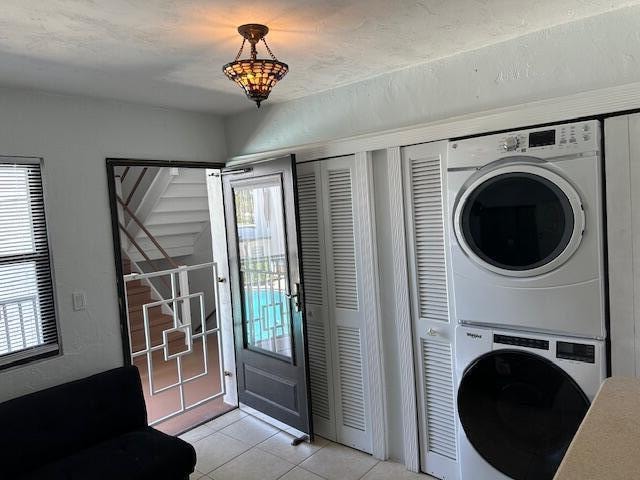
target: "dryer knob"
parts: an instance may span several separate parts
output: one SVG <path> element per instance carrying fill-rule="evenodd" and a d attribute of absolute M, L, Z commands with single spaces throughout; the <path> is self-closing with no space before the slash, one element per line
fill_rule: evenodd
<path fill-rule="evenodd" d="M 517 137 L 511 136 L 505 138 L 505 140 L 503 144 L 503 149 L 506 151 L 513 151 L 517 149 L 519 145 L 519 141 Z"/>

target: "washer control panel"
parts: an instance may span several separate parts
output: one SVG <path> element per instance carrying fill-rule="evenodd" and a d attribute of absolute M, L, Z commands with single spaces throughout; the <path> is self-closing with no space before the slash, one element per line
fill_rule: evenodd
<path fill-rule="evenodd" d="M 514 336 L 497 334 L 494 334 L 493 341 L 498 344 L 511 345 L 545 350 L 549 350 L 549 341 L 534 338 Z"/>

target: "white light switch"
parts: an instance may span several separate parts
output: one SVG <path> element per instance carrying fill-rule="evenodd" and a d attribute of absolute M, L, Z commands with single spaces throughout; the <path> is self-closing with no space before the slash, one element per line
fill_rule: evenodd
<path fill-rule="evenodd" d="M 86 309 L 86 297 L 85 292 L 81 291 L 77 291 L 79 292 L 73 292 L 72 296 L 73 304 L 73 310 L 76 311 L 81 311 Z"/>

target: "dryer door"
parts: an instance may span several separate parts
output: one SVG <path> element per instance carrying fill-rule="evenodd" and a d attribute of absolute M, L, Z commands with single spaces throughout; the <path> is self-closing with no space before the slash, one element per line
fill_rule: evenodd
<path fill-rule="evenodd" d="M 579 246 L 585 226 L 584 214 L 578 193 L 568 182 L 551 170 L 530 164 L 509 164 L 477 175 L 463 189 L 456 203 L 454 217 L 454 229 L 458 242 L 467 255 L 482 267 L 502 275 L 517 277 L 528 277 L 543 274 L 556 268 L 569 259 Z"/>
<path fill-rule="evenodd" d="M 543 357 L 519 350 L 497 350 L 480 357 L 466 369 L 458 389 L 458 408 L 461 425 L 471 445 L 494 468 L 515 480 L 539 480 L 552 479 L 572 439 L 589 407 L 589 400 L 574 380 L 558 366 Z"/>

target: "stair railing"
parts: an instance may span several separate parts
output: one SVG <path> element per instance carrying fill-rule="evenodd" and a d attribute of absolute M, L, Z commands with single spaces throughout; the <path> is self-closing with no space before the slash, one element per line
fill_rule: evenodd
<path fill-rule="evenodd" d="M 125 202 L 125 205 L 129 205 L 135 193 L 141 182 L 148 170 L 148 167 L 144 167 L 139 175 L 136 180 L 130 192 L 129 193 Z"/>

